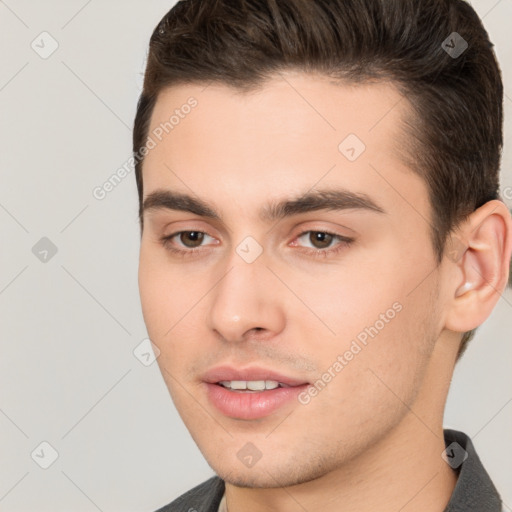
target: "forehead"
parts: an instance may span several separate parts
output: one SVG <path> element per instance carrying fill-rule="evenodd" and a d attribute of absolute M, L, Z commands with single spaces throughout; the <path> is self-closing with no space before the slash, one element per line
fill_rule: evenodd
<path fill-rule="evenodd" d="M 352 190 L 367 191 L 390 188 L 387 177 L 399 187 L 398 181 L 413 181 L 404 188 L 425 186 L 402 162 L 401 155 L 404 140 L 402 120 L 411 113 L 410 105 L 391 83 L 378 82 L 353 85 L 334 83 L 325 77 L 287 71 L 274 78 L 255 91 L 244 93 L 220 84 L 186 84 L 165 89 L 160 93 L 153 112 L 148 135 L 155 139 L 156 145 L 146 156 L 144 164 L 144 196 L 159 188 L 172 188 L 222 198 L 242 198 L 248 202 L 253 198 L 268 197 L 269 193 L 281 197 L 284 191 L 294 194 L 313 187 L 317 183 L 342 185 Z"/>
<path fill-rule="evenodd" d="M 212 141 L 217 142 L 228 132 L 236 142 L 248 141 L 247 135 L 257 138 L 244 150 L 261 149 L 261 145 L 272 147 L 276 145 L 276 134 L 280 145 L 287 142 L 305 141 L 306 136 L 315 139 L 319 136 L 325 136 L 336 141 L 351 132 L 375 147 L 380 142 L 391 143 L 399 131 L 401 118 L 411 112 L 407 102 L 391 82 L 364 82 L 360 84 L 336 83 L 326 77 L 289 71 L 284 72 L 265 82 L 256 90 L 245 92 L 220 84 L 187 84 L 170 87 L 161 91 L 152 114 L 150 132 L 168 124 L 174 112 L 179 115 L 179 119 L 175 116 L 169 131 L 174 135 L 186 137 L 192 129 L 195 135 L 206 135 L 203 144 Z M 187 107 L 190 97 L 198 103 L 192 110 Z M 386 134 L 390 137 L 381 137 Z"/>

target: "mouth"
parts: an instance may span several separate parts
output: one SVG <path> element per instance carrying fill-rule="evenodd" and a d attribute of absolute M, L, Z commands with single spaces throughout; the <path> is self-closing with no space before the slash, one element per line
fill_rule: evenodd
<path fill-rule="evenodd" d="M 291 407 L 300 404 L 296 397 L 310 385 L 305 380 L 289 377 L 269 369 L 257 368 L 238 369 L 224 366 L 212 369 L 203 376 L 203 382 L 208 400 L 217 411 L 230 418 L 249 420 L 261 418 L 268 416 L 287 406 Z"/>
<path fill-rule="evenodd" d="M 281 382 L 276 381 L 272 380 L 268 380 L 250 381 L 235 380 L 231 381 L 221 381 L 217 383 L 219 385 L 223 387 L 232 391 L 241 392 L 256 393 L 279 388 L 286 388 L 293 387 Z"/>

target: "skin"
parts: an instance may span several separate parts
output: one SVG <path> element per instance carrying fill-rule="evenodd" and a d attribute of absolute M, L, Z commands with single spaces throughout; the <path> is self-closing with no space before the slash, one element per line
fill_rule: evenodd
<path fill-rule="evenodd" d="M 236 94 L 226 86 L 197 84 L 169 88 L 160 94 L 151 120 L 150 133 L 193 95 L 199 105 L 148 153 L 143 166 L 144 198 L 159 189 L 187 193 L 210 203 L 219 213 L 221 221 L 163 208 L 145 211 L 140 255 L 139 282 L 143 313 L 150 338 L 160 351 L 158 363 L 176 408 L 211 468 L 225 481 L 228 512 L 317 510 L 353 512 L 444 511 L 456 482 L 456 474 L 443 460 L 443 411 L 462 333 L 479 325 L 489 316 L 506 284 L 512 247 L 512 220 L 502 201 L 490 201 L 474 212 L 456 234 L 466 249 L 457 261 L 446 257 L 437 265 L 430 237 L 431 212 L 425 182 L 402 163 L 397 149 L 403 138 L 401 120 L 410 114 L 410 106 L 389 83 L 336 85 L 322 77 L 289 71 L 268 81 L 258 93 Z M 294 401 L 269 416 L 252 421 L 224 417 L 207 399 L 201 377 L 206 370 L 222 363 L 244 368 L 254 363 L 309 382 L 317 381 L 365 328 L 373 324 L 397 301 L 403 308 L 306 406 Z M 366 210 L 311 211 L 273 222 L 262 221 L 257 213 L 267 201 L 291 198 L 313 189 L 341 188 L 367 194 L 385 210 L 384 214 Z M 352 163 L 337 148 L 349 133 L 357 134 L 367 149 Z M 235 250 L 248 235 L 256 239 L 264 252 L 252 263 L 245 262 Z M 261 460 L 248 469 L 236 454 L 249 441 L 262 453 Z M 336 237 L 322 245 L 307 231 L 330 232 L 355 239 L 344 247 Z M 201 243 L 179 235 L 164 244 L 160 238 L 185 230 L 207 232 Z M 169 251 L 168 246 L 181 250 L 200 249 L 186 259 Z M 314 257 L 308 251 L 338 249 L 338 253 Z"/>

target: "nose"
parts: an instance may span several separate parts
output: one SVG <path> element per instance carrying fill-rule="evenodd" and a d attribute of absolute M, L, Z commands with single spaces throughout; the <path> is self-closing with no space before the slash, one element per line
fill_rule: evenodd
<path fill-rule="evenodd" d="M 272 337 L 284 329 L 285 321 L 285 313 L 283 307 L 283 291 L 279 286 L 279 282 L 273 273 L 269 270 L 261 257 L 252 263 L 247 263 L 234 254 L 230 267 L 212 291 L 208 311 L 207 320 L 208 328 L 212 329 L 225 340 L 231 342 L 242 341 L 257 333 L 259 337 Z"/>

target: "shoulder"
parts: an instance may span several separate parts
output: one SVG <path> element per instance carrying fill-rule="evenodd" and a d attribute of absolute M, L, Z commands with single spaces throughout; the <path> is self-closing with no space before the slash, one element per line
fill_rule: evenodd
<path fill-rule="evenodd" d="M 156 512 L 217 512 L 219 504 L 224 492 L 224 481 L 217 476 L 215 476 L 200 484 L 183 494 L 167 505 L 157 510 Z"/>

